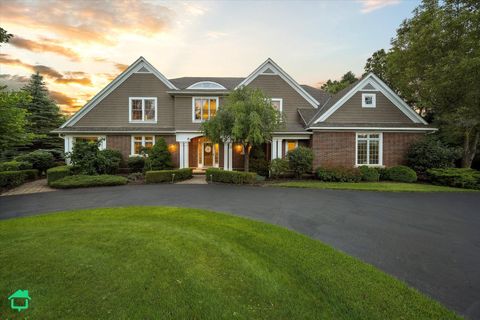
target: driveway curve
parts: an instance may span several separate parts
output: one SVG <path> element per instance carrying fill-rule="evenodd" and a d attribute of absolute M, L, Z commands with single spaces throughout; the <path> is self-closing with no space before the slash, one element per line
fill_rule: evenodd
<path fill-rule="evenodd" d="M 396 277 L 471 319 L 480 319 L 480 193 L 394 193 L 347 191 L 218 185 L 126 185 L 128 186 L 67 190 L 53 192 L 0 197 L 0 220 L 65 210 L 104 207 L 113 207 L 139 205 L 154 206 L 158 205 L 200 208 L 226 212 L 280 225 L 317 239 L 375 266 Z"/>

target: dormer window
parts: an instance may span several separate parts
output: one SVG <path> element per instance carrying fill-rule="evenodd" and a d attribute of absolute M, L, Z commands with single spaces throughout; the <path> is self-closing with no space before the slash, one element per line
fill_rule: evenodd
<path fill-rule="evenodd" d="M 363 93 L 362 96 L 362 107 L 365 108 L 375 108 L 376 106 L 376 94 L 367 93 Z"/>
<path fill-rule="evenodd" d="M 129 123 L 157 123 L 157 97 L 129 97 Z"/>

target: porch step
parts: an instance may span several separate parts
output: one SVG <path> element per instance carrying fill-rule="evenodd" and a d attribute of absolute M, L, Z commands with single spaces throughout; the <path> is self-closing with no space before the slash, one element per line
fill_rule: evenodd
<path fill-rule="evenodd" d="M 180 182 L 175 183 L 177 184 L 207 184 L 205 177 L 205 175 L 196 174 L 198 175 L 194 175 L 192 179 L 185 180 Z"/>

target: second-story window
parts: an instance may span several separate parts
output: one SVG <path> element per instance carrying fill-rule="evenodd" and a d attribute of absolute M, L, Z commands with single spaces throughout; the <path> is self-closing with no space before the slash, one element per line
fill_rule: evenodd
<path fill-rule="evenodd" d="M 157 122 L 157 97 L 129 97 L 129 122 L 139 123 L 143 122 L 148 123 L 153 123 Z"/>
<path fill-rule="evenodd" d="M 283 106 L 283 99 L 279 98 L 272 98 L 271 101 L 271 103 L 274 109 L 276 109 L 278 111 L 282 112 Z"/>
<path fill-rule="evenodd" d="M 200 122 L 208 120 L 215 116 L 218 106 L 218 97 L 193 97 L 192 100 L 193 114 L 192 118 L 193 122 Z"/>

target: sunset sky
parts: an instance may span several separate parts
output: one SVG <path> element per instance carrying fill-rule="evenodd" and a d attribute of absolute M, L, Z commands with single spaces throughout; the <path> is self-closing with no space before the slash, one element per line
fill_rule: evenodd
<path fill-rule="evenodd" d="M 168 78 L 187 76 L 246 76 L 268 57 L 272 58 L 300 83 L 318 86 L 328 79 L 336 79 L 349 70 L 360 76 L 366 60 L 376 50 L 389 47 L 389 43 L 399 25 L 419 3 L 419 1 L 397 0 L 308 1 L 195 1 L 87 1 L 24 1 L 2 0 L 0 4 L 0 25 L 15 37 L 0 47 L 0 84 L 7 84 L 12 90 L 21 87 L 35 69 L 44 76 L 53 97 L 65 112 L 70 113 L 80 107 L 137 58 L 143 56 Z"/>

